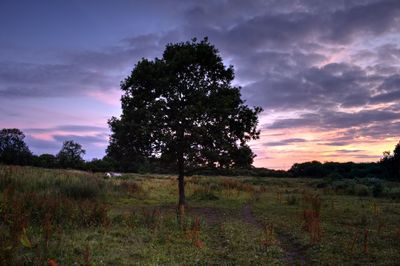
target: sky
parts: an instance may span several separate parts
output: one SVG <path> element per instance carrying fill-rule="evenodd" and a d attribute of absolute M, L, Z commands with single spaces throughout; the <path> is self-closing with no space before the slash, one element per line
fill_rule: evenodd
<path fill-rule="evenodd" d="M 260 117 L 261 138 L 249 143 L 256 155 L 254 166 L 288 170 L 293 163 L 313 160 L 369 162 L 380 160 L 383 151 L 392 150 L 400 137 L 400 0 L 222 0 L 186 1 L 170 0 L 124 1 L 80 0 L 56 1 L 0 0 L 0 128 L 19 128 L 26 134 L 26 142 L 35 154 L 58 152 L 64 140 L 74 140 L 82 144 L 86 152 L 85 159 L 100 158 L 104 156 L 110 134 L 106 120 L 121 114 L 119 85 L 141 58 L 161 57 L 166 44 L 208 37 L 220 52 L 225 64 L 235 68 L 235 85 L 242 86 L 242 96 L 248 106 L 261 106 L 264 110 Z"/>

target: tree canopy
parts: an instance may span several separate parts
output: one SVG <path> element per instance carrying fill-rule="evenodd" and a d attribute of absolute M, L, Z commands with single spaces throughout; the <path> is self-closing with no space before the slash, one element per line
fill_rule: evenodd
<path fill-rule="evenodd" d="M 380 163 L 385 168 L 387 177 L 385 178 L 394 179 L 400 179 L 400 140 L 395 147 L 393 153 L 392 153 L 388 151 L 384 152 L 384 155 Z"/>
<path fill-rule="evenodd" d="M 21 130 L 14 128 L 5 128 L 0 131 L 0 162 L 7 164 L 26 164 L 30 163 L 30 161 L 32 154 L 28 147 L 24 141 L 25 136 Z"/>
<path fill-rule="evenodd" d="M 72 140 L 67 140 L 69 141 L 64 141 L 63 145 L 56 157 L 59 165 L 64 168 L 82 168 L 84 164 L 84 161 L 82 157 L 85 153 L 85 151 L 80 144 L 75 142 Z"/>
<path fill-rule="evenodd" d="M 110 118 L 109 123 L 112 133 L 107 151 L 109 156 L 119 160 L 132 161 L 158 159 L 167 162 L 175 162 L 179 173 L 179 180 L 183 182 L 184 168 L 205 166 L 209 167 L 228 168 L 236 166 L 247 167 L 251 165 L 254 156 L 247 144 L 249 140 L 259 138 L 259 132 L 256 127 L 258 123 L 258 114 L 263 110 L 259 107 L 249 108 L 241 98 L 240 87 L 232 86 L 234 71 L 232 66 L 225 67 L 217 49 L 206 38 L 201 41 L 194 39 L 190 42 L 186 42 L 167 45 L 162 57 L 153 60 L 143 59 L 136 64 L 131 74 L 120 85 L 124 93 L 121 99 L 122 107 L 122 114 L 120 118 Z"/>

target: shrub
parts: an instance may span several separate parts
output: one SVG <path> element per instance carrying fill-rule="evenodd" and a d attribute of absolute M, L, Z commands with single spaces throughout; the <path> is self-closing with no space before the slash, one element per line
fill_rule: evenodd
<path fill-rule="evenodd" d="M 400 200 L 400 187 L 396 187 L 391 189 L 387 192 L 387 196 L 392 199 L 395 200 Z"/>
<path fill-rule="evenodd" d="M 365 178 L 363 179 L 356 179 L 357 182 L 364 185 L 369 187 L 372 195 L 375 197 L 379 197 L 383 195 L 385 190 L 384 182 L 381 180 L 377 178 Z"/>
<path fill-rule="evenodd" d="M 374 197 L 379 197 L 383 195 L 384 193 L 385 188 L 382 182 L 381 182 L 374 184 L 372 188 L 372 192 Z"/>
<path fill-rule="evenodd" d="M 326 178 L 332 180 L 336 180 L 345 178 L 339 173 L 337 172 L 333 172 L 329 174 L 329 176 L 328 174 Z"/>
<path fill-rule="evenodd" d="M 367 196 L 371 195 L 371 192 L 368 186 L 361 184 L 357 184 L 355 185 L 354 186 L 354 190 L 353 190 L 355 195 L 360 196 Z"/>
<path fill-rule="evenodd" d="M 337 192 L 346 192 L 352 194 L 354 193 L 354 187 L 356 183 L 356 181 L 355 180 L 341 179 L 342 180 L 337 180 L 332 182 L 332 188 Z"/>

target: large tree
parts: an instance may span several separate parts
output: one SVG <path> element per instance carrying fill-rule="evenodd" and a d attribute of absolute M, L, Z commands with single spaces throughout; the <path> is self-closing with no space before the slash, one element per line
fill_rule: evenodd
<path fill-rule="evenodd" d="M 21 130 L 14 128 L 5 128 L 0 131 L 0 162 L 7 164 L 27 164 L 31 161 L 32 154 L 28 147 L 24 141 L 25 136 Z"/>
<path fill-rule="evenodd" d="M 258 114 L 263 110 L 259 107 L 249 108 L 241 98 L 240 87 L 232 86 L 234 75 L 233 66 L 225 67 L 219 54 L 215 47 L 206 39 L 199 42 L 194 39 L 190 42 L 171 44 L 167 45 L 162 57 L 153 60 L 143 59 L 136 64 L 131 74 L 120 85 L 124 93 L 121 99 L 122 105 L 122 114 L 119 119 L 114 117 L 109 120 L 111 131 L 110 144 L 107 150 L 108 155 L 118 160 L 151 160 L 157 158 L 161 161 L 176 163 L 176 168 L 178 173 L 179 201 L 180 210 L 185 204 L 184 181 L 185 167 L 217 167 L 228 168 L 236 165 L 241 166 L 251 164 L 254 156 L 247 144 L 249 140 L 259 138 L 259 132 L 256 127 L 258 123 Z"/>

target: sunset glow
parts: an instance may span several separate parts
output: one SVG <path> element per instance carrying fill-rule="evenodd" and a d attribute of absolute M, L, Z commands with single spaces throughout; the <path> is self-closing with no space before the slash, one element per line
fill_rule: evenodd
<path fill-rule="evenodd" d="M 26 141 L 34 153 L 56 153 L 64 140 L 71 139 L 80 142 L 86 151 L 85 159 L 104 157 L 109 135 L 107 120 L 120 114 L 120 82 L 128 75 L 139 59 L 160 57 L 166 44 L 208 36 L 210 41 L 218 48 L 225 63 L 234 65 L 236 77 L 235 84 L 242 86 L 242 95 L 249 106 L 261 106 L 264 110 L 260 118 L 261 138 L 250 143 L 256 155 L 254 166 L 288 170 L 292 164 L 311 160 L 369 162 L 379 160 L 384 151 L 391 150 L 400 139 L 400 1 L 363 0 L 358 1 L 174 1 L 170 3 L 147 1 L 120 1 L 114 5 L 107 1 L 54 1 L 1 1 L 0 9 L 0 128 L 20 128 L 27 136 Z"/>

